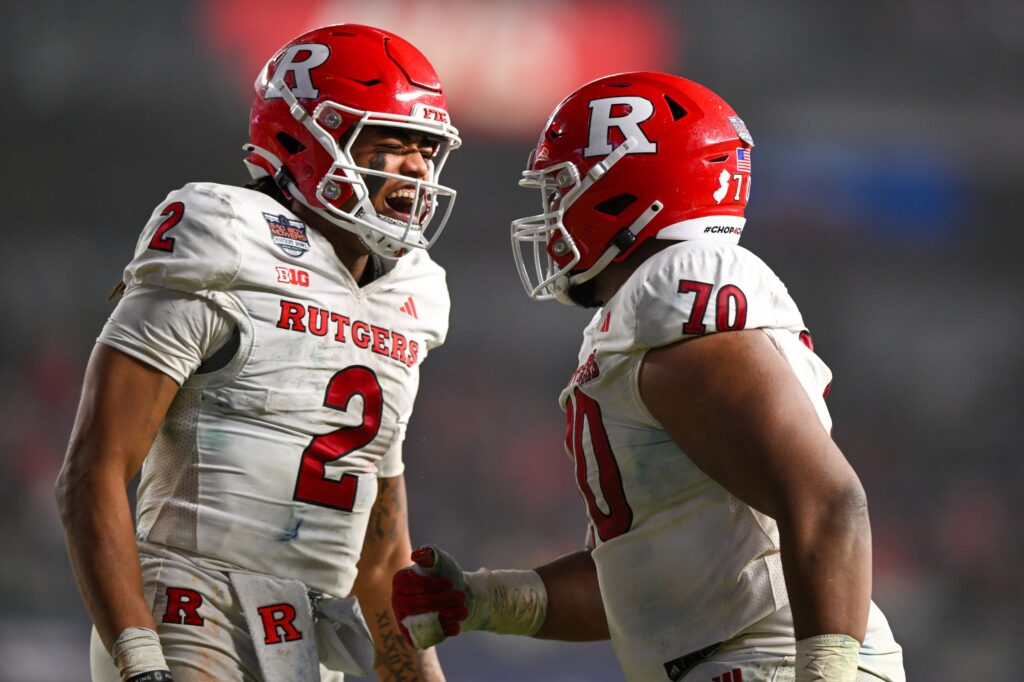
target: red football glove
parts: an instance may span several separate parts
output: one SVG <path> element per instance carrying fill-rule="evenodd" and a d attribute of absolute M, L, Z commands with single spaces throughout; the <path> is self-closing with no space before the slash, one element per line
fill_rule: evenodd
<path fill-rule="evenodd" d="M 392 607 L 396 622 L 403 636 L 410 645 L 418 649 L 427 649 L 441 642 L 447 637 L 458 635 L 462 628 L 462 622 L 468 618 L 472 602 L 472 595 L 465 583 L 462 570 L 450 555 L 433 546 L 424 546 L 413 551 L 411 555 L 414 565 L 399 571 L 393 576 Z"/>

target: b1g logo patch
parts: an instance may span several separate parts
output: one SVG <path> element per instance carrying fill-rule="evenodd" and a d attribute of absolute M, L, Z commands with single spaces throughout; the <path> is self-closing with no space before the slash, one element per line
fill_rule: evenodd
<path fill-rule="evenodd" d="M 295 257 L 300 257 L 311 248 L 307 235 L 306 225 L 300 221 L 290 219 L 283 215 L 275 215 L 262 213 L 268 225 L 273 242 L 286 254 Z"/>

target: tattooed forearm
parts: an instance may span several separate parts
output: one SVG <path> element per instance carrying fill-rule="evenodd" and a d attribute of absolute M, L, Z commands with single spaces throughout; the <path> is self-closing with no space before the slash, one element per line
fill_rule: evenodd
<path fill-rule="evenodd" d="M 367 537 L 379 540 L 394 541 L 398 539 L 400 522 L 405 518 L 404 498 L 398 493 L 397 486 L 387 478 L 381 478 L 379 482 L 379 487 L 377 501 L 371 514 L 367 531 Z"/>
<path fill-rule="evenodd" d="M 408 532 L 407 508 L 404 478 L 400 475 L 378 479 L 378 493 L 372 509 L 358 566 L 358 572 L 352 592 L 359 600 L 374 639 L 377 654 L 375 668 L 378 678 L 384 682 L 445 682 L 435 651 L 420 652 L 407 645 L 391 615 L 390 600 L 392 578 L 395 572 L 409 564 L 410 542 Z"/>
<path fill-rule="evenodd" d="M 416 669 L 413 658 L 398 633 L 392 629 L 389 616 L 386 612 L 376 613 L 376 621 L 381 639 L 381 646 L 378 652 L 378 663 L 377 670 L 382 682 L 412 682 L 416 680 Z"/>
<path fill-rule="evenodd" d="M 418 651 L 410 648 L 393 626 L 388 612 L 378 612 L 374 617 L 381 640 L 376 669 L 378 676 L 382 682 L 418 682 L 422 681 L 443 682 L 444 677 L 434 650 Z"/>

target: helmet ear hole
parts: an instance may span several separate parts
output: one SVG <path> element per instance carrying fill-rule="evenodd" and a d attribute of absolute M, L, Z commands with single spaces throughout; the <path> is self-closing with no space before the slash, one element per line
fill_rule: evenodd
<path fill-rule="evenodd" d="M 293 155 L 299 153 L 305 149 L 305 146 L 295 138 L 283 132 L 278 132 L 276 136 L 277 140 L 288 153 Z"/>
<path fill-rule="evenodd" d="M 631 194 L 625 193 L 617 195 L 598 204 L 594 208 L 594 210 L 613 217 L 619 215 L 637 200 L 637 197 Z"/>

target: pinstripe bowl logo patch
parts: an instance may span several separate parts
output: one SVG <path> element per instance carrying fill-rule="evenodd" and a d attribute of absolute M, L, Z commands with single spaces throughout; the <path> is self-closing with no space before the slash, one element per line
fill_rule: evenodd
<path fill-rule="evenodd" d="M 273 242 L 286 254 L 295 257 L 300 257 L 311 248 L 307 235 L 307 227 L 303 222 L 291 219 L 282 214 L 277 215 L 262 213 L 268 225 Z"/>

